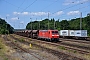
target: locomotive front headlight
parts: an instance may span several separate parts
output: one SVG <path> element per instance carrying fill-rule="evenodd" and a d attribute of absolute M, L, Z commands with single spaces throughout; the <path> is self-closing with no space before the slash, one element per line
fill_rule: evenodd
<path fill-rule="evenodd" d="M 54 36 L 53 34 L 52 36 Z"/>
<path fill-rule="evenodd" d="M 60 35 L 55 35 L 58 36 Z"/>

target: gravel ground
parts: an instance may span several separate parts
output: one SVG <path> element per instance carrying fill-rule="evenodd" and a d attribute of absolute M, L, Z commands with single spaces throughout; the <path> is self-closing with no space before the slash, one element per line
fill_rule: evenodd
<path fill-rule="evenodd" d="M 11 56 L 12 57 L 16 59 L 23 60 L 39 60 L 28 53 L 21 53 L 15 52 L 17 53 L 12 53 Z"/>
<path fill-rule="evenodd" d="M 44 51 L 42 52 L 37 50 L 33 50 L 33 53 L 29 54 L 30 53 L 26 53 L 22 52 L 24 53 L 18 52 L 14 52 L 10 54 L 10 58 L 13 60 L 13 59 L 18 60 L 40 60 L 38 59 L 43 60 L 59 60 L 59 58 L 51 54 Z M 40 59 L 35 58 L 38 57 Z M 30 55 L 33 54 L 34 56 Z M 35 55 L 37 57 L 34 57 Z"/>
<path fill-rule="evenodd" d="M 8 43 L 8 45 L 6 43 L 8 50 L 6 54 L 7 54 L 8 57 L 7 60 L 39 60 L 40 59 L 40 60 L 61 60 L 57 56 L 53 55 L 52 54 L 44 51 L 40 51 L 40 50 L 34 48 L 34 49 L 29 49 L 30 52 L 31 52 L 31 54 L 28 53 L 22 52 L 18 50 L 17 52 L 17 49 L 10 43 L 10 41 L 4 41 Z M 20 45 L 24 46 L 25 45 L 26 47 L 29 47 L 29 45 L 26 45 L 21 43 Z M 36 57 L 33 57 L 36 56 Z M 38 57 L 38 58 L 35 58 Z M 17 43 L 19 43 L 17 42 Z M 33 55 L 35 55 L 33 56 Z M 38 58 L 40 58 L 38 59 Z M 9 37 L 8 37 L 9 38 Z M 14 48 L 13 48 L 14 47 Z M 0 59 L 1 60 L 1 59 Z M 2 60 L 3 60 L 3 59 Z"/>

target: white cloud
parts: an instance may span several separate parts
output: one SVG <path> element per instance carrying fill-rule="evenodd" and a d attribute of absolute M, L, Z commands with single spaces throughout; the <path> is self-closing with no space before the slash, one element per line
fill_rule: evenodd
<path fill-rule="evenodd" d="M 88 0 L 81 0 L 84 2 L 90 1 Z"/>
<path fill-rule="evenodd" d="M 18 20 L 18 17 L 13 17 L 15 18 L 11 18 L 11 20 Z"/>
<path fill-rule="evenodd" d="M 48 14 L 49 13 L 50 16 L 52 14 L 50 12 L 22 12 L 23 13 L 17 12 L 13 12 L 14 15 L 18 15 L 16 14 L 22 15 L 26 15 L 34 17 L 35 16 L 47 16 Z M 59 11 L 55 13 L 55 16 L 60 15 L 64 13 L 63 11 Z"/>
<path fill-rule="evenodd" d="M 23 12 L 22 15 L 29 15 L 29 12 Z"/>
<path fill-rule="evenodd" d="M 54 14 L 56 15 L 60 15 L 64 13 L 63 11 L 59 11 Z"/>
<path fill-rule="evenodd" d="M 23 13 L 19 12 L 13 12 L 14 15 L 25 15 L 36 16 L 46 15 L 50 12 L 21 12 Z"/>
<path fill-rule="evenodd" d="M 76 15 L 80 14 L 80 11 L 71 11 L 66 14 L 68 15 Z"/>
<path fill-rule="evenodd" d="M 65 0 L 64 4 L 62 5 L 69 5 L 73 3 L 73 0 Z"/>
<path fill-rule="evenodd" d="M 1 19 L 5 19 L 4 20 L 6 19 L 2 17 Z"/>
<path fill-rule="evenodd" d="M 63 5 L 67 5 L 76 4 L 83 3 L 88 1 L 90 0 L 76 0 L 78 1 L 74 0 L 65 0 L 65 3 L 64 1 Z"/>
<path fill-rule="evenodd" d="M 90 0 L 79 0 L 75 2 L 74 3 L 74 4 L 83 3 L 88 1 Z"/>
<path fill-rule="evenodd" d="M 5 18 L 0 15 L 0 18 L 5 20 L 7 18 Z"/>
<path fill-rule="evenodd" d="M 47 14 L 50 12 L 31 12 L 30 15 L 37 16 L 49 15 Z"/>
<path fill-rule="evenodd" d="M 18 15 L 22 13 L 19 12 L 13 12 L 14 15 Z"/>

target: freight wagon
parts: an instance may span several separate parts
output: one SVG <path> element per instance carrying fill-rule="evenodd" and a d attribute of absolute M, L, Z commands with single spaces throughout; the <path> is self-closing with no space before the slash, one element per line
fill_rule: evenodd
<path fill-rule="evenodd" d="M 73 38 L 77 39 L 82 38 L 87 39 L 87 30 L 60 30 L 59 33 L 60 36 L 66 38 Z"/>

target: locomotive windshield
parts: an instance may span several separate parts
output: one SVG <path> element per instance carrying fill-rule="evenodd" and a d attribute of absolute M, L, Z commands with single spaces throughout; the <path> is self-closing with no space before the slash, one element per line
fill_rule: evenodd
<path fill-rule="evenodd" d="M 52 34 L 58 34 L 58 31 L 52 31 Z"/>

